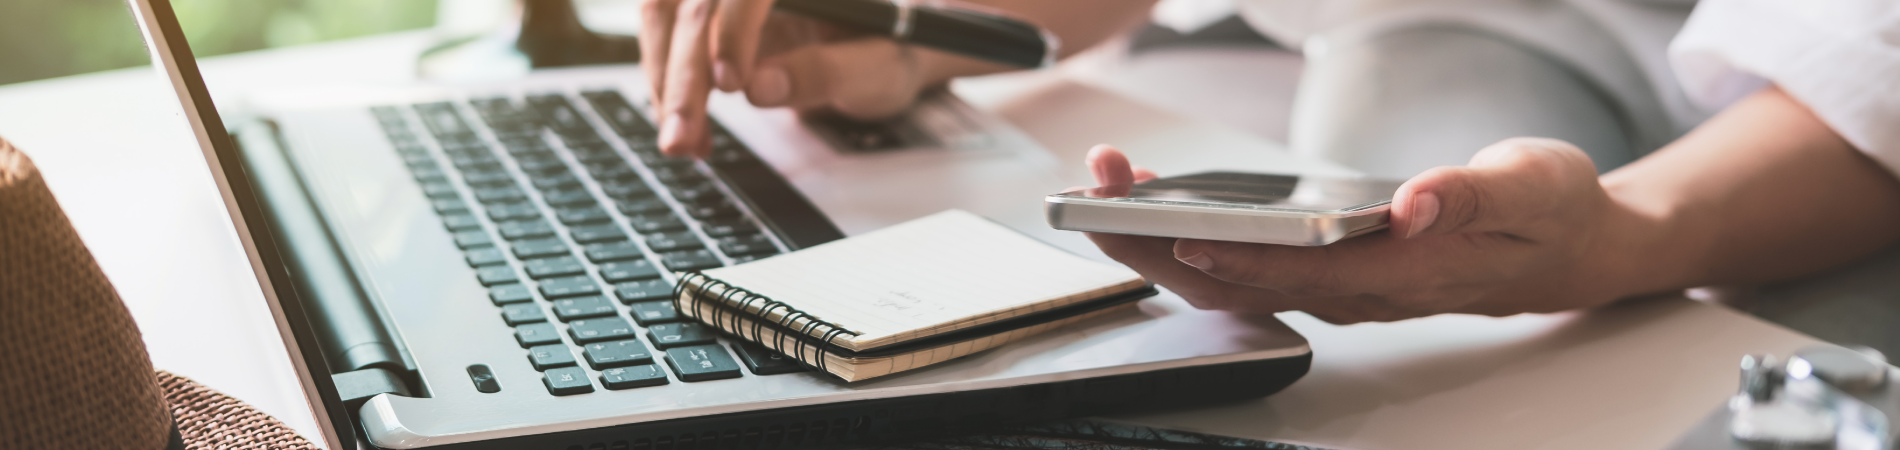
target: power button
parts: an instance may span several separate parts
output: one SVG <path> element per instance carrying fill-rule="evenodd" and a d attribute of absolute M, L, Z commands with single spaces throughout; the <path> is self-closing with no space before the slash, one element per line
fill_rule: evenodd
<path fill-rule="evenodd" d="M 495 393 L 500 391 L 501 387 L 488 366 L 480 364 L 468 366 L 467 372 L 478 391 L 484 393 Z"/>

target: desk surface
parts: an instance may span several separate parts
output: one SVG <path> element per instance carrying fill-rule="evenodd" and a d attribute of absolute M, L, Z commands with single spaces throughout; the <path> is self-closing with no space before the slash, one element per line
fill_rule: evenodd
<path fill-rule="evenodd" d="M 1786 353 L 1816 340 L 1720 307 L 1678 298 L 1629 303 L 1593 311 L 1501 318 L 1443 316 L 1386 324 L 1332 326 L 1298 313 L 1280 315 L 1313 343 L 1314 371 L 1287 390 L 1266 399 L 1216 407 L 1124 417 L 1131 420 L 1215 434 L 1299 441 L 1353 449 L 1514 448 L 1661 448 L 1734 391 L 1734 362 L 1744 352 Z M 314 437 L 314 425 L 211 177 L 164 81 L 148 70 L 128 70 L 0 87 L 0 132 L 30 154 L 140 325 L 156 367 L 192 378 L 250 403 Z M 1089 144 L 1112 141 L 1162 174 L 1218 167 L 1248 167 L 1335 173 L 1350 172 L 1333 164 L 1294 157 L 1263 138 L 1189 119 L 1131 99 L 1129 83 L 1101 83 L 1089 73 L 1095 66 L 960 81 L 954 88 L 974 104 L 1008 119 L 1044 145 L 1061 165 L 1061 181 L 1080 185 L 1087 180 L 1079 161 Z M 412 82 L 413 56 L 431 42 L 424 33 L 404 33 L 323 45 L 207 59 L 203 68 L 222 105 L 235 105 L 243 92 L 275 86 Z"/>

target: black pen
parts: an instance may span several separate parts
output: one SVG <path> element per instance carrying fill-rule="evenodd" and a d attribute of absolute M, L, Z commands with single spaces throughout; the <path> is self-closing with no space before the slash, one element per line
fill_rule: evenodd
<path fill-rule="evenodd" d="M 1041 67 L 1052 64 L 1059 44 L 1054 35 L 1032 24 L 1000 15 L 966 9 L 880 0 L 776 0 L 775 9 L 805 16 L 851 30 L 889 36 L 895 40 L 977 59 L 1026 68 Z"/>

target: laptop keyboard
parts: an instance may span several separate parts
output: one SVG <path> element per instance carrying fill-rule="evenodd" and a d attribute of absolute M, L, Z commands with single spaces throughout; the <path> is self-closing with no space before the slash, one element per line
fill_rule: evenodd
<path fill-rule="evenodd" d="M 526 363 L 542 373 L 544 385 L 551 395 L 593 394 L 596 386 L 617 390 L 666 385 L 670 378 L 693 382 L 742 377 L 741 364 L 757 376 L 802 371 L 801 367 L 753 345 L 720 346 L 712 329 L 683 318 L 670 301 L 676 272 L 702 270 L 778 255 L 784 247 L 760 227 L 755 213 L 731 197 L 731 189 L 712 174 L 723 164 L 757 164 L 757 156 L 715 123 L 713 156 L 702 162 L 664 157 L 657 148 L 657 130 L 616 91 L 588 91 L 576 95 L 553 93 L 371 108 L 387 135 L 490 296 L 499 320 L 512 327 Z"/>

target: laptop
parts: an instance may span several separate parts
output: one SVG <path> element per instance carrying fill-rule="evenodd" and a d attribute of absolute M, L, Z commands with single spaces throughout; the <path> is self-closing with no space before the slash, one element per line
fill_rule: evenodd
<path fill-rule="evenodd" d="M 712 158 L 674 160 L 658 154 L 636 67 L 550 72 L 494 85 L 432 86 L 282 99 L 257 108 L 261 120 L 227 121 L 214 105 L 168 0 L 129 0 L 158 67 L 169 77 L 213 172 L 323 435 L 311 437 L 328 448 L 667 450 L 856 446 L 1065 418 L 1256 399 L 1280 390 L 1307 372 L 1312 354 L 1304 338 L 1273 318 L 1196 310 L 1170 293 L 1144 300 L 1136 312 L 1103 318 L 919 371 L 847 384 L 725 336 L 691 332 L 668 299 L 680 272 L 740 264 L 832 241 L 867 227 L 869 197 L 900 196 L 909 207 L 932 211 L 964 205 L 943 192 L 888 192 L 871 180 L 970 177 L 988 155 L 956 149 L 1034 146 L 1006 125 L 950 100 L 925 105 L 908 126 L 811 128 L 728 100 L 714 108 L 721 122 Z M 889 149 L 922 139 L 944 149 L 918 163 L 860 165 L 803 187 L 827 200 L 815 202 L 785 176 L 815 166 L 767 154 L 827 154 L 889 160 Z M 1044 191 L 1009 193 L 1037 206 Z M 842 229 L 832 217 L 852 217 Z"/>

